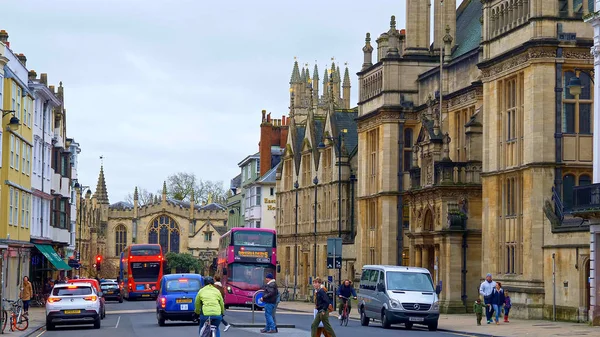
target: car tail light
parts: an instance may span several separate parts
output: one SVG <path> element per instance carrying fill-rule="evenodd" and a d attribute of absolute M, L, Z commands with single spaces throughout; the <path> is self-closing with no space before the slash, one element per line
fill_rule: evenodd
<path fill-rule="evenodd" d="M 92 295 L 92 296 L 85 297 L 84 300 L 89 301 L 95 301 L 97 300 L 97 296 L 96 295 Z"/>
<path fill-rule="evenodd" d="M 58 298 L 50 297 L 46 300 L 48 301 L 46 302 L 53 303 L 57 302 L 61 300 L 61 298 Z"/>
<path fill-rule="evenodd" d="M 160 299 L 161 307 L 164 308 L 166 307 L 166 299 L 165 297 L 161 297 Z"/>

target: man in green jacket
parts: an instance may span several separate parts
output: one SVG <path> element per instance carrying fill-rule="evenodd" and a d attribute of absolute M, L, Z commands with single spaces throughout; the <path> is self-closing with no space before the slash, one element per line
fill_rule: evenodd
<path fill-rule="evenodd" d="M 216 337 L 220 337 L 220 332 L 218 328 L 225 310 L 223 298 L 220 291 L 214 286 L 214 279 L 209 276 L 203 279 L 205 286 L 198 291 L 195 301 L 195 314 L 200 315 L 200 331 L 209 318 L 211 319 L 211 325 L 216 326 Z"/>

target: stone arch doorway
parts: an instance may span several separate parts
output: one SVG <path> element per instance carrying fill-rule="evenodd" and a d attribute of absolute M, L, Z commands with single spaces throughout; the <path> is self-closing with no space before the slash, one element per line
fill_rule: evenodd
<path fill-rule="evenodd" d="M 180 227 L 174 219 L 166 215 L 162 215 L 155 218 L 150 224 L 148 230 L 148 243 L 153 244 L 160 244 L 165 255 L 169 252 L 180 253 Z"/>

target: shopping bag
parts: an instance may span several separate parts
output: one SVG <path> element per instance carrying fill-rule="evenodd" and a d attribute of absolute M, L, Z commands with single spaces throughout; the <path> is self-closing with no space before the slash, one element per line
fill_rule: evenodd
<path fill-rule="evenodd" d="M 314 318 L 316 318 L 318 311 L 317 309 L 314 309 Z M 324 327 L 323 324 L 322 320 L 321 322 L 320 322 L 318 327 Z"/>

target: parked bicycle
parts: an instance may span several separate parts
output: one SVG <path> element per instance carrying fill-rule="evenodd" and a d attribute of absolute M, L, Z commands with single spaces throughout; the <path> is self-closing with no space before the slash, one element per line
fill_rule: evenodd
<path fill-rule="evenodd" d="M 350 312 L 348 304 L 348 302 L 350 299 L 346 297 L 340 295 L 339 297 L 344 301 L 344 304 L 340 321 L 340 325 L 342 325 L 347 326 L 348 324 L 349 316 Z"/>
<path fill-rule="evenodd" d="M 286 285 L 282 293 L 281 294 L 281 301 L 289 301 L 290 299 L 290 294 L 288 286 Z"/>
<path fill-rule="evenodd" d="M 15 301 L 6 299 L 3 299 L 3 304 L 6 303 L 10 306 L 9 310 L 3 309 L 1 317 L 2 323 L 2 332 L 4 332 L 6 328 L 7 322 L 11 321 L 10 322 L 10 331 L 15 331 L 15 329 L 19 331 L 25 331 L 28 327 L 29 324 L 27 315 L 23 315 L 23 303 L 21 299 Z"/>

